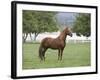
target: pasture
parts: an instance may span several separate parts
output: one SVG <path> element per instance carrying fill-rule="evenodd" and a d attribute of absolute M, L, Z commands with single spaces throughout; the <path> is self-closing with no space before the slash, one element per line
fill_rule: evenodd
<path fill-rule="evenodd" d="M 23 58 L 22 62 L 23 60 L 22 64 L 23 62 L 22 67 L 24 69 L 32 69 L 47 68 L 53 68 L 68 67 L 75 67 L 86 66 L 90 66 L 91 64 L 91 59 L 90 61 L 91 56 L 90 58 L 91 55 L 90 52 L 91 54 L 90 50 L 91 52 L 90 47 L 90 43 L 66 43 L 66 46 L 63 52 L 63 59 L 62 61 L 58 61 L 58 50 L 56 50 L 48 49 L 46 52 L 46 58 L 45 62 L 40 62 L 40 60 L 38 56 L 38 52 L 39 46 L 41 44 L 37 43 L 24 43 L 23 46 L 23 55 L 22 60 Z"/>

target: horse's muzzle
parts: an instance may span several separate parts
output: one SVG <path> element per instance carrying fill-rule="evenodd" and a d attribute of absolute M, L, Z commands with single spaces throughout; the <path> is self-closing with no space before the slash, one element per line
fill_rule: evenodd
<path fill-rule="evenodd" d="M 72 34 L 71 32 L 69 36 L 73 37 L 72 36 Z"/>

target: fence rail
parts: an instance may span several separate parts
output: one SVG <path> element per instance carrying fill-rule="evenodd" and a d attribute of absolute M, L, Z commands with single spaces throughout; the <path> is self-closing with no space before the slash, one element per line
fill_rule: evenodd
<path fill-rule="evenodd" d="M 81 43 L 90 42 L 91 41 L 91 37 L 88 37 L 88 38 L 84 36 L 79 37 L 78 35 L 77 37 L 75 33 L 73 33 L 73 37 L 71 37 L 67 36 L 66 41 L 68 43 Z M 52 34 L 48 33 L 42 33 L 44 34 L 39 34 L 36 39 L 36 42 L 41 42 L 43 38 L 48 37 L 57 38 L 55 37 L 59 36 L 59 33 Z M 34 40 L 34 36 L 33 34 L 31 39 L 29 35 L 28 36 L 26 40 L 26 42 L 33 42 Z"/>

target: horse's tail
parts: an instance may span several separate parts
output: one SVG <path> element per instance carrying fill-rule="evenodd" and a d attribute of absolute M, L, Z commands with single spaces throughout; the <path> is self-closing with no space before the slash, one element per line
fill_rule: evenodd
<path fill-rule="evenodd" d="M 39 57 L 42 61 L 43 60 L 43 56 L 42 45 L 40 45 L 39 50 Z"/>

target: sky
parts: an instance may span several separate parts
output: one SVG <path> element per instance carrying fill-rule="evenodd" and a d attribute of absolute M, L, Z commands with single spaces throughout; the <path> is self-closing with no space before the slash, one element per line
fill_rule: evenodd
<path fill-rule="evenodd" d="M 58 14 L 56 16 L 58 24 L 63 25 L 69 25 L 67 26 L 72 27 L 74 20 L 75 22 L 76 16 L 78 13 L 65 12 L 58 12 Z"/>

